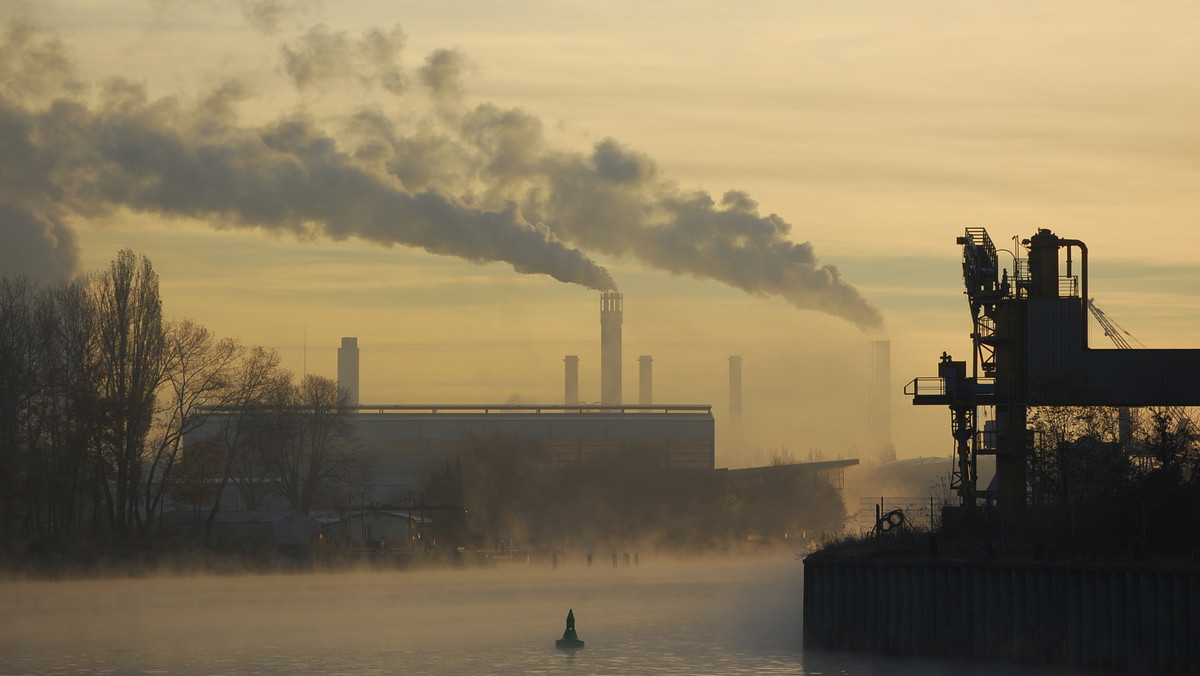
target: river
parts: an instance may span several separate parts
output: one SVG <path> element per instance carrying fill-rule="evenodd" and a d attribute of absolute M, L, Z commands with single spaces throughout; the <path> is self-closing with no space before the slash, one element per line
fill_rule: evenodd
<path fill-rule="evenodd" d="M 276 575 L 168 577 L 110 580 L 10 582 L 0 585 L 0 673 L 349 674 L 926 674 L 937 676 L 970 672 L 975 676 L 1040 673 L 1027 668 L 804 651 L 801 642 L 802 564 L 793 558 L 671 561 L 641 557 L 640 566 L 515 566 L 481 569 L 353 572 Z M 562 636 L 569 608 L 586 647 L 577 651 L 556 650 L 553 642 Z"/>

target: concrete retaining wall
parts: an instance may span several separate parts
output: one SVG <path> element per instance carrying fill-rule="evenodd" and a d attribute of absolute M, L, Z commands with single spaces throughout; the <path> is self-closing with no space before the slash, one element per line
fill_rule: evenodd
<path fill-rule="evenodd" d="M 1192 672 L 1200 669 L 1200 569 L 1072 565 L 831 560 L 808 557 L 804 572 L 804 644 L 817 647 L 937 656 L 968 657 L 1096 669 L 1135 670 L 1153 672 Z"/>

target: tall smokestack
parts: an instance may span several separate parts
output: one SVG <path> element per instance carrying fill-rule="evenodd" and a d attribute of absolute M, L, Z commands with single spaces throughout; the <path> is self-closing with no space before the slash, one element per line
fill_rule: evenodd
<path fill-rule="evenodd" d="M 652 357 L 648 355 L 639 356 L 639 405 L 652 405 Z"/>
<path fill-rule="evenodd" d="M 569 406 L 575 406 L 579 405 L 579 383 L 578 376 L 579 360 L 578 356 L 572 355 L 564 357 L 565 367 L 565 386 L 564 405 Z"/>
<path fill-rule="evenodd" d="M 731 438 L 732 444 L 735 448 L 739 447 L 741 442 L 742 404 L 742 357 L 735 355 L 729 357 L 729 407 Z"/>
<path fill-rule="evenodd" d="M 339 388 L 347 392 L 350 405 L 359 405 L 359 352 L 356 337 L 343 337 L 337 353 L 338 364 L 337 369 L 337 379 Z"/>
<path fill-rule="evenodd" d="M 869 350 L 870 364 L 870 374 L 868 410 L 869 459 L 880 463 L 895 460 L 895 450 L 892 440 L 891 417 L 890 350 L 890 340 L 875 340 L 870 342 Z"/>
<path fill-rule="evenodd" d="M 622 405 L 622 341 L 623 297 L 619 292 L 602 292 L 601 331 L 601 403 L 609 405 Z"/>

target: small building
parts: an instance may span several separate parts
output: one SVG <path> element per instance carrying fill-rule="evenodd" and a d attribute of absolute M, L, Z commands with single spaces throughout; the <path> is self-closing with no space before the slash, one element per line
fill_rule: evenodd
<path fill-rule="evenodd" d="M 329 540 L 336 546 L 349 548 L 369 545 L 375 542 L 376 546 L 397 547 L 414 545 L 419 543 L 432 522 L 430 518 L 404 510 L 368 505 L 361 508 L 353 508 L 336 519 L 325 524 L 324 531 Z"/>

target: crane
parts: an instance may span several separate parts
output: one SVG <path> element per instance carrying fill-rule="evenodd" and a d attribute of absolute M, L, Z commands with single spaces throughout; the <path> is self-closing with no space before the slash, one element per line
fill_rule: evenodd
<path fill-rule="evenodd" d="M 1131 349 L 1146 348 L 1144 344 L 1114 321 L 1096 305 L 1094 299 L 1088 298 L 1086 307 L 1103 329 L 1107 337 L 1120 349 Z M 1142 465 L 1150 461 L 1144 455 L 1132 454 L 1132 419 L 1136 414 L 1127 406 L 1118 408 L 1119 414 L 1118 422 L 1120 443 L 1127 456 L 1138 457 Z M 1167 413 L 1177 422 L 1180 432 L 1184 431 L 1191 423 L 1186 411 L 1180 406 L 1167 407 Z"/>
<path fill-rule="evenodd" d="M 1094 299 L 1088 299 L 1087 304 L 1088 310 L 1104 330 L 1105 334 L 1119 349 L 1134 349 L 1134 345 L 1130 345 L 1130 340 L 1137 344 L 1136 348 L 1146 348 L 1144 345 L 1114 321 L 1096 305 Z"/>

